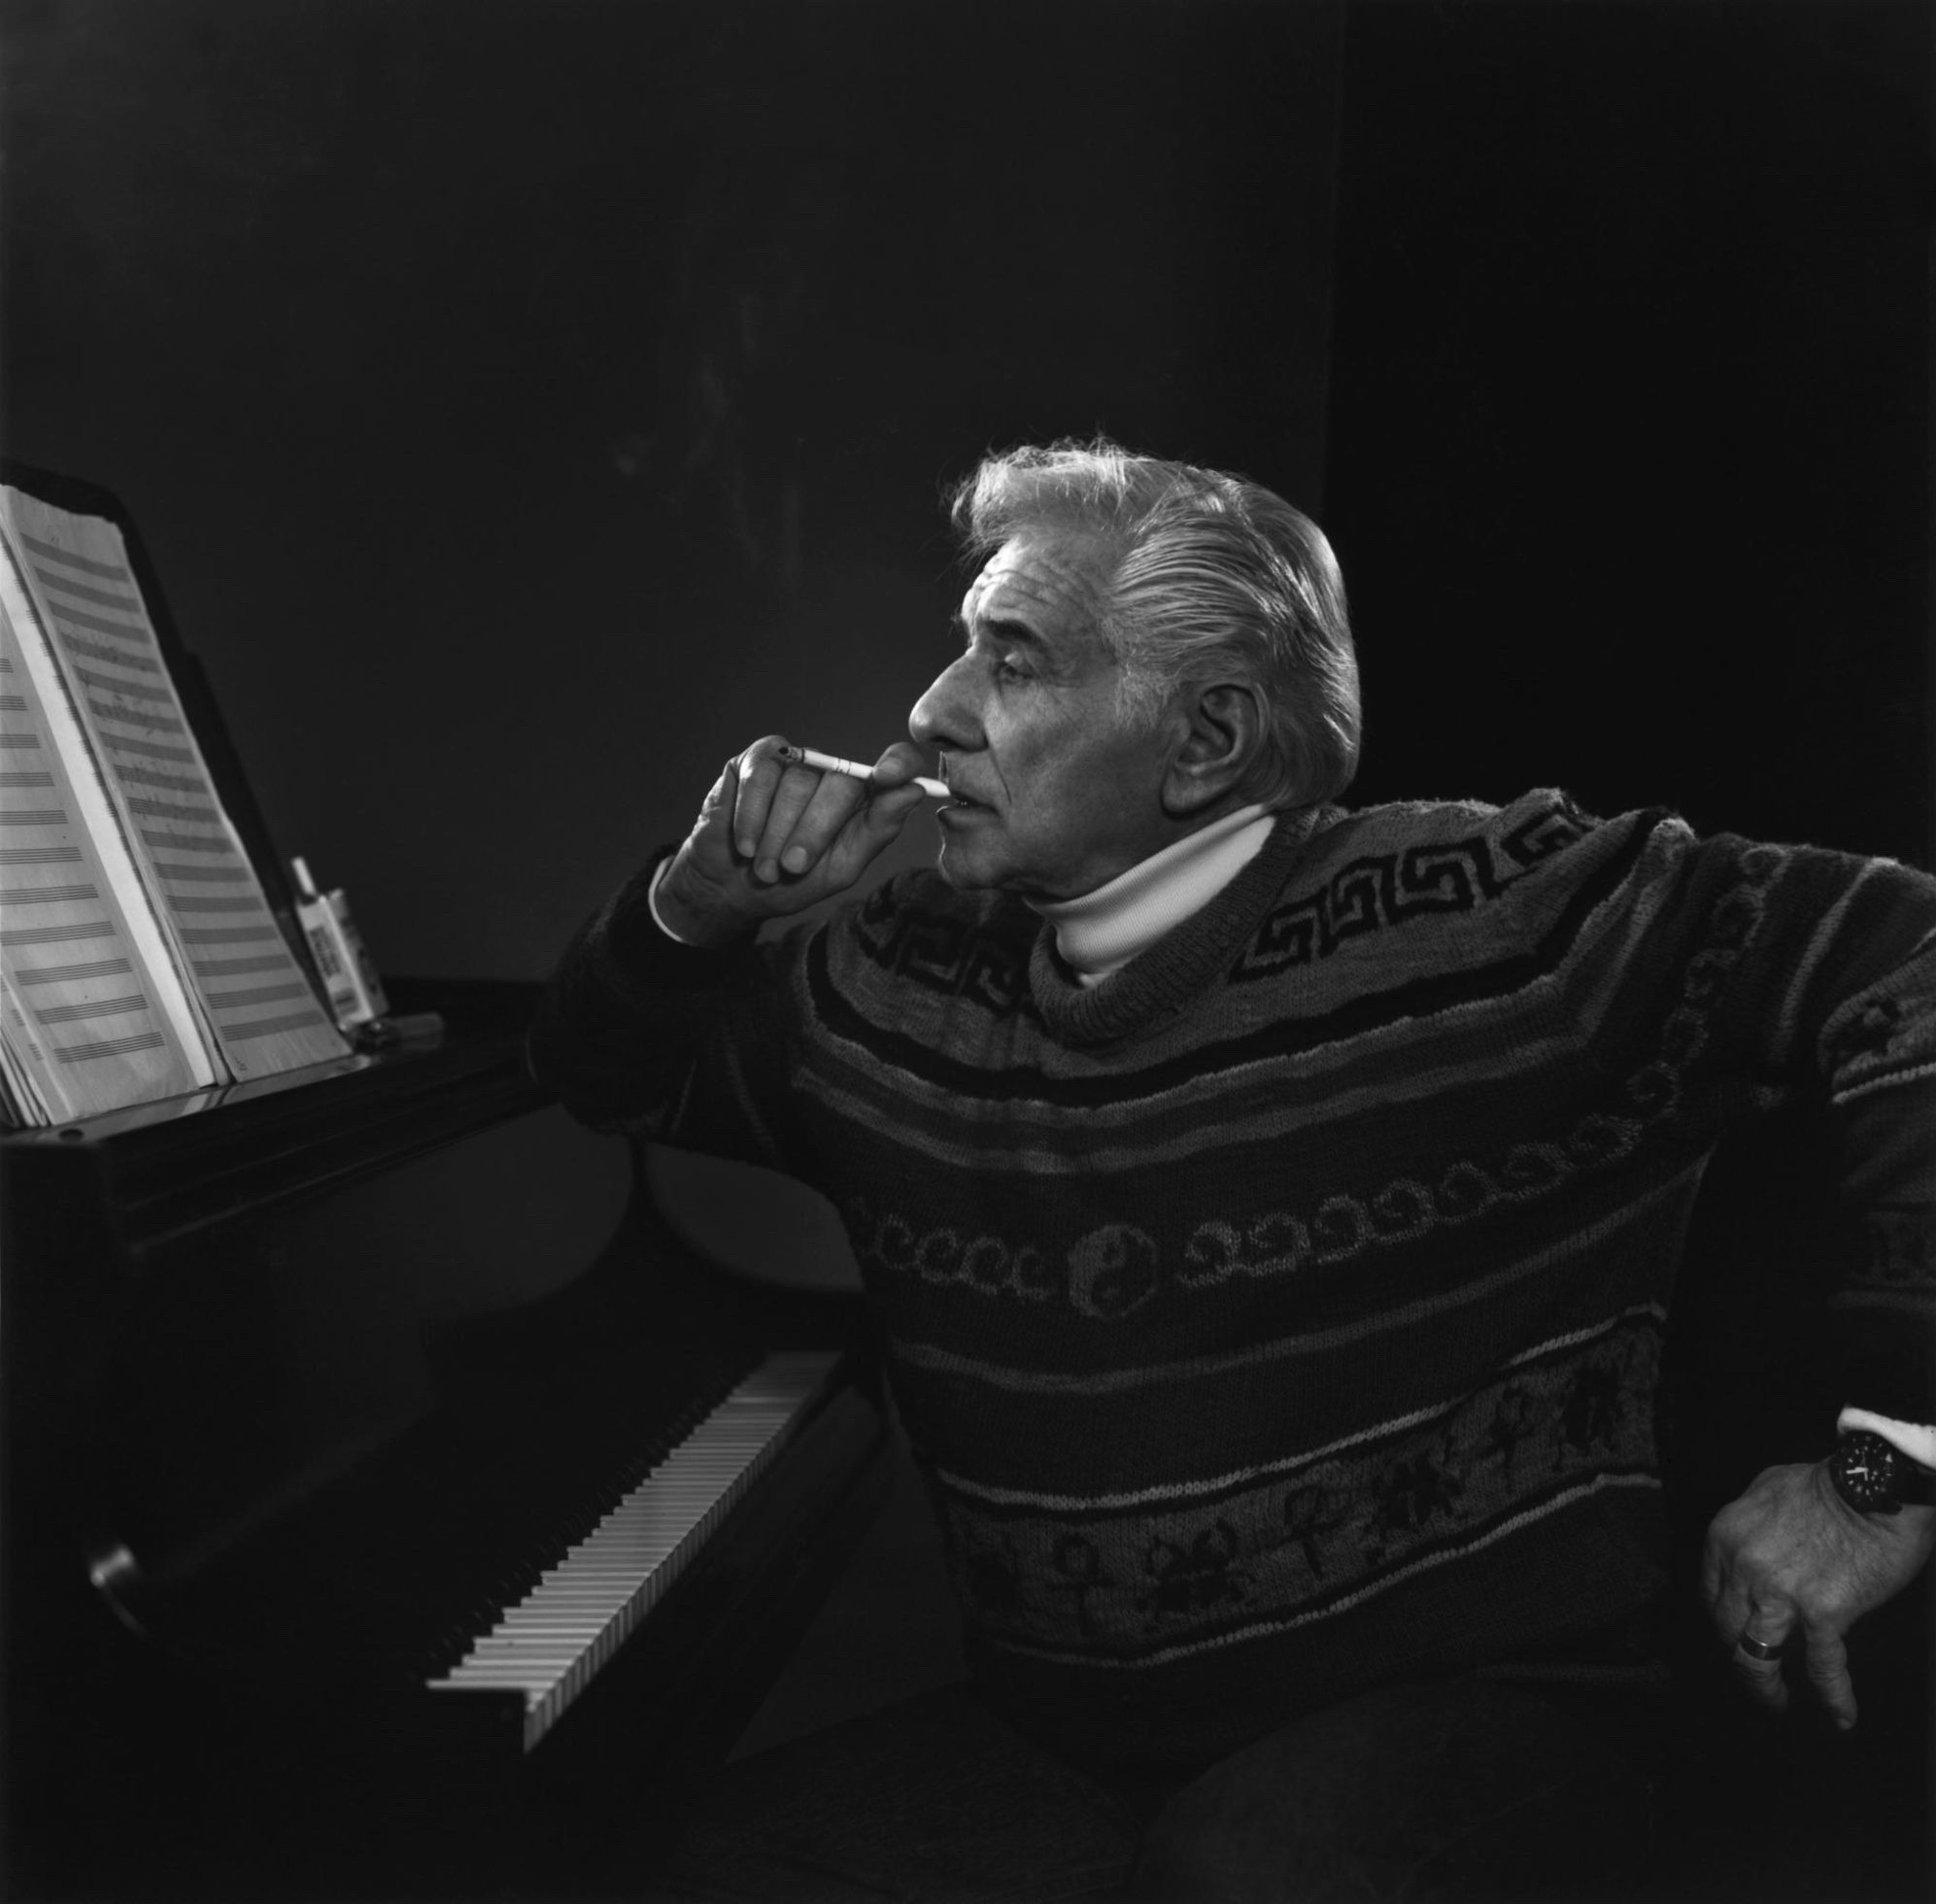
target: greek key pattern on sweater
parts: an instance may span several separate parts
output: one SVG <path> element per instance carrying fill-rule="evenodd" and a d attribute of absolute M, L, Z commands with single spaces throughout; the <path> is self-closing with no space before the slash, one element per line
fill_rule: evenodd
<path fill-rule="evenodd" d="M 897 904 L 891 883 L 875 888 L 862 901 L 856 920 L 856 940 L 863 951 L 877 967 L 939 995 L 975 999 L 1000 1016 L 1019 1011 L 1033 1019 L 1037 1016 L 1027 984 L 1031 939 L 1017 940 L 1013 934 L 903 909 Z"/>
<path fill-rule="evenodd" d="M 1132 1314 L 1167 1288 L 1206 1289 L 1238 1277 L 1274 1277 L 1351 1260 L 1370 1250 L 1416 1242 L 1436 1231 L 1470 1224 L 1492 1211 L 1547 1198 L 1586 1174 L 1617 1166 L 1633 1156 L 1648 1127 L 1668 1118 L 1680 1105 L 1685 1074 L 1707 1044 L 1709 1019 L 1726 979 L 1751 939 L 1785 857 L 1779 847 L 1757 847 L 1743 856 L 1740 880 L 1713 907 L 1708 942 L 1688 959 L 1680 1001 L 1666 1015 L 1654 1052 L 1625 1079 L 1618 1110 L 1591 1111 L 1551 1140 L 1519 1140 L 1495 1157 L 1461 1159 L 1430 1183 L 1410 1176 L 1394 1179 L 1367 1196 L 1337 1190 L 1306 1209 L 1274 1208 L 1240 1218 L 1206 1217 L 1170 1253 L 1146 1229 L 1121 1222 L 1097 1225 L 1061 1248 L 1041 1238 L 965 1234 L 954 1226 L 924 1226 L 860 1198 L 850 1199 L 843 1211 L 852 1247 L 861 1266 L 989 1297 L 1066 1305 L 1079 1314 L 1106 1323 Z"/>
<path fill-rule="evenodd" d="M 1229 975 L 1239 981 L 1263 979 L 1330 956 L 1349 940 L 1426 915 L 1465 912 L 1501 896 L 1511 885 L 1590 830 L 1571 802 L 1559 798 L 1501 835 L 1497 843 L 1511 865 L 1503 869 L 1494 856 L 1494 842 L 1483 833 L 1352 859 L 1317 890 L 1272 909 Z"/>
<path fill-rule="evenodd" d="M 1223 1491 L 1124 1510 L 999 1506 L 937 1476 L 944 1527 L 969 1616 L 994 1643 L 1033 1654 L 1125 1667 L 1151 1666 L 1320 1620 L 1607 1487 L 1657 1487 L 1650 1402 L 1662 1343 L 1657 1309 L 1619 1318 L 1584 1341 L 1532 1353 L 1431 1417 L 1231 1484 Z"/>

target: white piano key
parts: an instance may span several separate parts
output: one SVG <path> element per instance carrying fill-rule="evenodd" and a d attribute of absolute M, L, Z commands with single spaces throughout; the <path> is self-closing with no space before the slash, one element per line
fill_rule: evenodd
<path fill-rule="evenodd" d="M 434 1690 L 507 1689 L 526 1693 L 526 1749 L 537 1742 L 635 1627 L 751 1483 L 832 1367 L 836 1357 L 820 1351 L 772 1355 L 560 1558 L 543 1571 L 530 1590 L 471 1641 L 463 1657 L 444 1677 L 427 1683 Z"/>

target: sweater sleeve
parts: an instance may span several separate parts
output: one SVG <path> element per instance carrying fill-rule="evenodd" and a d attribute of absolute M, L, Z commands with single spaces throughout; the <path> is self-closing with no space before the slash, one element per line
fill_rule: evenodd
<path fill-rule="evenodd" d="M 1890 861 L 1716 838 L 1701 850 L 1725 868 L 1711 913 L 1722 944 L 1739 943 L 1740 959 L 1715 1023 L 1724 1046 L 1754 1087 L 1809 1094 L 1824 1108 L 1840 1210 L 1828 1322 L 1843 1401 L 1901 1421 L 1936 1423 L 1936 879 Z"/>
<path fill-rule="evenodd" d="M 788 1083 L 792 1068 L 782 947 L 752 940 L 724 952 L 685 945 L 657 925 L 651 909 L 651 885 L 670 847 L 661 852 L 584 925 L 569 943 L 543 995 L 528 1039 L 528 1058 L 534 1076 L 554 1088 L 569 1113 L 596 1130 L 631 1135 L 802 1174 L 804 1151 Z"/>

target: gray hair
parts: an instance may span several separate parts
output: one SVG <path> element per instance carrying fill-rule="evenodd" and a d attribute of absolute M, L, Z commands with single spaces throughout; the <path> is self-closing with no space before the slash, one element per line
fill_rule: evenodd
<path fill-rule="evenodd" d="M 1178 688 L 1192 681 L 1241 680 L 1253 687 L 1265 710 L 1265 746 L 1242 790 L 1249 799 L 1275 807 L 1305 806 L 1337 797 L 1357 769 L 1361 722 L 1359 684 L 1342 571 L 1318 526 L 1272 492 L 1240 476 L 1138 455 L 1101 437 L 1087 443 L 1066 440 L 989 456 L 952 493 L 950 516 L 969 560 L 982 561 L 1017 534 L 1047 530 L 1088 537 L 1108 559 L 1101 635 L 1123 670 L 1119 707 L 1126 720 L 1153 719 Z"/>

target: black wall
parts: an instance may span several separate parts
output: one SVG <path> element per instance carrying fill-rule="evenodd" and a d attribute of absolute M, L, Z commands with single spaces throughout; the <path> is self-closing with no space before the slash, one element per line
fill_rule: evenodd
<path fill-rule="evenodd" d="M 537 975 L 579 917 L 657 841 L 682 833 L 726 755 L 775 729 L 851 755 L 877 752 L 942 661 L 958 591 L 936 501 L 986 445 L 1098 427 L 1184 456 L 1238 462 L 1318 507 L 1341 7 L 1112 1 L 751 5 L 741 0 L 12 0 L 5 7 L 4 434 L 11 454 L 114 487 L 142 523 L 185 634 L 206 663 L 276 837 L 350 894 L 378 961 L 391 971 Z"/>
<path fill-rule="evenodd" d="M 1697 826 L 1929 861 L 1928 369 L 1930 10 L 1919 2 L 1391 5 L 1353 6 L 1346 55 L 1327 516 L 1353 592 L 1367 694 L 1368 740 L 1359 797 L 1510 796 L 1531 784 L 1565 784 L 1600 812 L 1658 801 L 1680 806 Z"/>

